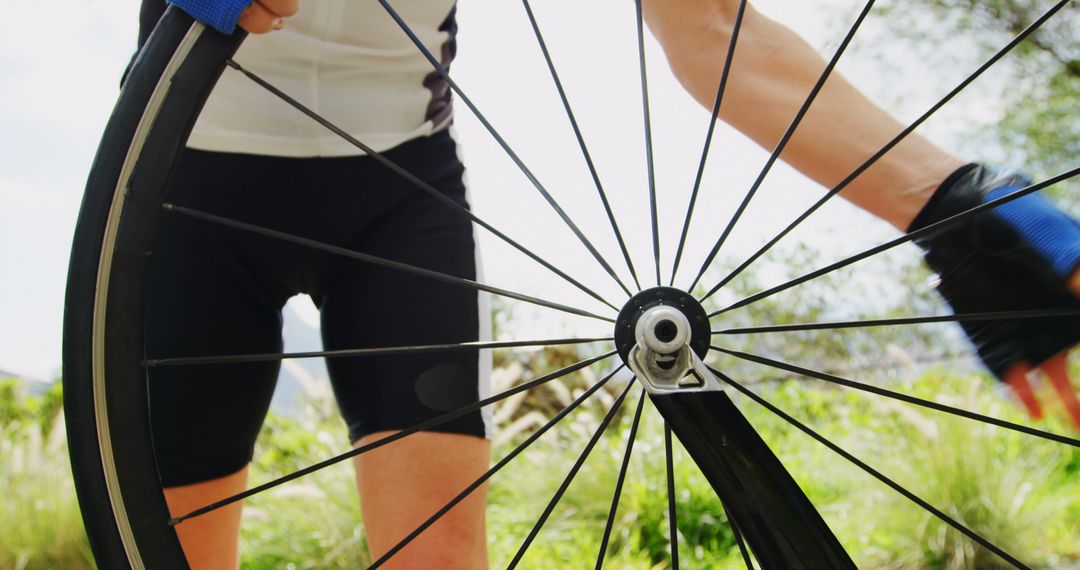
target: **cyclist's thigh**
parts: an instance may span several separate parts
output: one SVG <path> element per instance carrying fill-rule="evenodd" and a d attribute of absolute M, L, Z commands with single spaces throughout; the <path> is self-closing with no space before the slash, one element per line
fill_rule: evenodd
<path fill-rule="evenodd" d="M 345 262 L 333 265 L 320 298 L 324 343 L 328 349 L 425 345 L 479 340 L 481 327 L 480 303 L 476 290 L 369 264 Z M 335 392 L 354 441 L 372 432 L 405 428 L 473 401 L 486 393 L 486 369 L 478 350 L 388 356 L 330 359 L 328 363 Z M 391 176 L 369 191 L 408 193 L 408 199 L 392 208 L 357 234 L 348 246 L 356 250 L 469 279 L 476 278 L 476 256 L 470 220 Z M 457 158 L 454 143 L 446 132 L 405 144 L 386 154 L 461 204 L 466 206 L 463 168 Z M 483 436 L 486 432 L 483 412 L 477 412 L 440 426 L 437 430 Z"/>
<path fill-rule="evenodd" d="M 287 277 L 275 272 L 277 266 L 289 267 L 294 251 L 266 239 L 189 218 L 165 215 L 149 268 L 145 349 L 149 358 L 270 353 L 281 351 L 281 306 L 290 294 Z M 278 372 L 278 362 L 260 363 L 152 367 L 149 376 L 152 430 L 161 478 L 165 486 L 187 485 L 236 472 L 251 460 L 254 442 L 270 402 Z M 174 203 L 258 223 L 273 223 L 265 218 L 271 209 L 262 198 L 271 198 L 271 175 L 258 175 L 251 162 L 268 158 L 187 151 L 179 164 L 169 197 Z"/>

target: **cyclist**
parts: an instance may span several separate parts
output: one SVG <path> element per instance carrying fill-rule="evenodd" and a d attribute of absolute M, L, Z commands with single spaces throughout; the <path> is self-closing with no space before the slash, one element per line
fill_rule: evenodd
<path fill-rule="evenodd" d="M 320 308 L 323 340 L 327 349 L 425 345 L 479 340 L 491 321 L 477 292 L 251 235 L 169 216 L 162 222 L 149 273 L 146 334 L 147 351 L 159 354 L 239 354 L 281 351 L 281 309 L 287 298 L 308 292 Z M 177 203 L 461 277 L 478 278 L 471 222 L 307 119 L 237 73 L 222 76 L 200 116 L 173 177 L 171 199 Z M 467 206 L 464 171 L 448 128 L 451 116 L 447 88 L 377 3 L 353 0 L 310 2 L 285 31 L 251 38 L 235 57 L 335 120 L 341 126 L 460 205 Z M 277 363 L 246 363 L 185 370 L 155 370 L 149 378 L 151 424 L 160 474 L 170 511 L 178 516 L 245 489 L 254 442 L 271 399 L 278 370 Z M 369 549 L 377 558 L 482 474 L 489 464 L 488 415 L 479 411 L 356 457 L 354 462 Z M 488 363 L 476 350 L 391 357 L 332 358 L 327 363 L 335 395 L 354 445 L 363 445 L 486 396 Z M 463 502 L 396 556 L 388 568 L 482 568 L 487 564 L 483 490 Z M 190 564 L 195 568 L 236 568 L 240 503 L 176 526 Z M 406 15 L 433 52 L 454 56 L 453 0 L 410 0 Z M 269 1 L 246 8 L 241 24 L 273 28 L 268 14 L 288 15 L 296 10 L 296 1 Z M 164 0 L 145 0 L 141 15 L 143 41 L 165 8 Z M 202 2 L 213 9 L 229 3 Z"/>
<path fill-rule="evenodd" d="M 477 271 L 470 225 L 265 93 L 236 74 L 226 73 L 208 102 L 176 172 L 172 193 L 178 203 L 471 278 Z M 475 340 L 483 335 L 478 297 L 361 264 L 349 264 L 228 230 L 212 230 L 193 221 L 165 220 L 152 271 L 146 346 L 189 351 L 273 352 L 280 349 L 280 309 L 286 298 L 298 292 L 310 292 L 322 311 L 324 343 L 331 348 Z M 295 0 L 171 0 L 197 18 L 228 34 L 238 25 L 260 35 L 245 43 L 236 59 L 307 104 L 313 104 L 356 136 L 465 205 L 464 172 L 447 129 L 452 112 L 448 90 L 375 2 L 359 0 L 307 1 L 301 13 Z M 920 240 L 929 263 L 942 277 L 941 292 L 958 313 L 1079 305 L 1080 225 L 1039 197 L 1027 197 Z M 156 449 L 170 509 L 178 515 L 243 489 L 253 444 L 273 388 L 276 365 L 247 364 L 204 368 L 198 377 L 158 368 L 151 379 L 151 409 Z M 488 462 L 485 419 L 479 412 L 434 432 L 424 432 L 357 458 L 355 465 L 372 556 L 379 556 L 484 470 Z M 334 359 L 329 365 L 335 392 L 355 445 L 372 441 L 484 394 L 485 365 L 475 353 L 407 359 Z M 844 197 L 904 231 L 914 230 L 1029 184 L 1023 176 L 970 165 L 918 136 L 910 136 L 845 189 Z M 789 30 L 748 7 L 721 117 L 763 146 L 772 149 L 825 64 L 810 46 Z M 785 150 L 783 159 L 824 186 L 832 187 L 903 128 L 842 78 L 834 74 Z M 711 107 L 739 4 L 737 0 L 645 0 L 644 14 L 681 83 L 704 105 Z M 1080 410 L 1064 369 L 1064 351 L 1080 339 L 1079 319 L 964 324 L 984 363 L 1015 390 L 1033 415 L 1040 412 L 1025 378 L 1033 364 L 1046 371 L 1080 426 Z M 399 554 L 393 563 L 402 568 L 486 568 L 483 493 L 479 491 Z M 189 561 L 197 568 L 237 566 L 238 504 L 178 526 Z M 423 41 L 449 65 L 455 52 L 453 0 L 414 0 L 400 4 L 405 18 Z M 163 0 L 143 1 L 143 40 L 163 8 Z M 393 323 L 422 321 L 434 328 L 421 339 L 413 326 L 394 328 Z"/>

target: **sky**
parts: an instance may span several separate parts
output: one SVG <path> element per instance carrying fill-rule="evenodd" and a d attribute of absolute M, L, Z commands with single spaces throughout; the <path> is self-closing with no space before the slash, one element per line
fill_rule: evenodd
<path fill-rule="evenodd" d="M 71 237 L 87 172 L 118 90 L 120 75 L 134 49 L 138 3 L 132 0 L 63 0 L 53 3 L 15 2 L 0 20 L 0 116 L 0 369 L 40 380 L 59 375 L 63 297 Z M 519 2 L 463 0 L 459 7 L 460 51 L 451 74 L 624 278 L 626 269 Z M 632 2 L 614 0 L 553 0 L 533 5 L 643 280 L 653 273 L 641 108 Z M 463 105 L 457 107 L 456 129 L 463 148 L 475 212 L 619 305 L 625 296 L 556 217 Z M 669 71 L 658 45 L 650 37 L 646 45 L 661 227 L 662 270 L 667 277 L 708 122 L 708 114 L 682 91 Z M 717 132 L 681 275 L 684 282 L 696 268 L 768 155 L 733 130 L 722 128 Z M 932 62 L 911 62 L 874 44 L 882 25 L 871 19 L 865 37 L 841 67 L 845 74 L 903 118 L 933 102 L 932 82 L 902 81 L 929 72 Z M 822 190 L 781 164 L 771 174 L 722 255 L 734 257 L 749 254 L 818 197 Z M 592 310 L 602 307 L 489 236 L 479 236 L 487 283 Z M 831 258 L 872 246 L 891 235 L 887 227 L 839 201 L 823 209 L 793 239 L 810 240 Z M 761 0 L 757 8 L 796 29 L 815 45 L 827 49 L 834 44 L 859 6 L 848 0 L 821 1 Z M 518 338 L 551 332 L 604 333 L 607 326 L 515 305 L 514 320 L 523 323 Z M 945 136 L 958 114 L 946 115 L 928 127 L 931 136 Z M 313 321 L 314 308 L 300 299 L 289 306 L 305 321 Z M 905 96 L 896 96 L 896 84 L 905 84 Z"/>

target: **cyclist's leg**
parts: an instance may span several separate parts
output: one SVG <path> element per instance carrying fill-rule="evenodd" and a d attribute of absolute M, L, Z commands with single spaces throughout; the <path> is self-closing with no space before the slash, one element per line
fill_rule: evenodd
<path fill-rule="evenodd" d="M 242 502 L 238 502 L 178 525 L 176 529 L 189 565 L 196 570 L 235 570 L 239 565 L 238 541 L 242 511 Z M 246 466 L 239 471 L 219 478 L 194 484 L 165 488 L 164 492 L 170 512 L 173 516 L 179 516 L 241 492 L 246 488 L 248 470 Z"/>
<path fill-rule="evenodd" d="M 380 346 L 409 346 L 477 340 L 488 315 L 481 315 L 479 297 L 475 291 L 371 265 L 333 260 L 320 274 L 327 276 L 316 297 L 321 307 L 324 344 L 329 349 Z M 476 412 L 438 427 L 438 432 L 420 433 L 358 457 L 355 463 L 368 541 L 373 557 L 378 558 L 485 471 L 490 457 L 483 413 Z M 354 444 L 365 443 L 477 400 L 487 390 L 478 383 L 486 367 L 477 351 L 454 351 L 397 357 L 337 358 L 327 361 L 336 395 Z M 327 186 L 337 186 L 357 197 L 356 206 L 339 208 L 343 212 L 376 209 L 371 202 L 387 196 L 407 196 L 376 219 L 346 244 L 352 249 L 471 279 L 476 279 L 475 250 L 470 222 L 378 165 L 369 172 L 338 166 L 337 160 L 328 160 L 320 175 Z M 389 568 L 486 568 L 484 493 L 482 488 L 390 560 Z M 385 154 L 465 206 L 463 168 L 456 158 L 454 143 L 446 133 L 409 142 Z"/>
<path fill-rule="evenodd" d="M 274 278 L 277 267 L 289 267 L 294 251 L 276 242 L 186 218 L 166 216 L 162 220 L 149 274 L 146 331 L 146 351 L 151 358 L 279 352 L 282 346 L 280 308 L 291 292 Z M 276 383 L 278 364 L 272 362 L 198 366 L 153 367 L 149 372 L 150 412 L 158 467 L 171 514 L 180 516 L 244 489 L 248 462 Z M 188 151 L 183 156 L 174 177 L 170 197 L 176 204 L 280 228 L 271 218 L 277 181 L 288 179 L 269 165 L 266 157 Z M 192 568 L 236 568 L 241 505 L 236 505 L 180 523 L 176 528 Z"/>
<path fill-rule="evenodd" d="M 490 442 L 485 438 L 464 434 L 421 432 L 358 457 L 354 464 L 364 517 L 368 542 L 373 558 L 379 557 L 483 474 L 489 464 Z M 429 568 L 475 570 L 488 567 L 485 515 L 486 484 L 455 507 L 407 547 L 393 556 L 385 567 L 389 569 Z M 370 443 L 395 432 L 383 431 L 363 436 L 356 445 Z"/>

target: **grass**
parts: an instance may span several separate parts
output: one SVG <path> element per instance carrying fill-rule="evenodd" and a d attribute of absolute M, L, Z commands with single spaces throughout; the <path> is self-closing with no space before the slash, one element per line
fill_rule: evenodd
<path fill-rule="evenodd" d="M 47 394 L 43 398 L 28 399 L 17 394 L 14 383 L 0 381 L 0 568 L 19 570 L 93 567 L 92 555 L 84 532 L 71 477 L 62 417 L 58 413 L 58 392 Z"/>
<path fill-rule="evenodd" d="M 798 379 L 758 387 L 764 397 L 1035 568 L 1060 567 L 1080 561 L 1080 450 L 972 422 Z M 1005 567 L 996 557 L 751 402 L 739 402 L 742 409 L 812 499 L 860 567 L 965 569 Z M 41 422 L 42 415 L 56 414 L 39 402 L 9 397 L 1 408 L 0 466 L 0 568 L 88 568 L 93 566 L 74 498 L 60 422 Z M 251 500 L 246 506 L 242 542 L 243 568 L 354 568 L 368 561 L 351 469 L 347 462 Z M 492 481 L 488 522 L 493 567 L 503 567 L 516 551 L 611 403 L 610 395 L 571 414 L 564 429 L 549 432 Z M 521 563 L 525 569 L 581 568 L 594 566 L 638 392 L 634 391 L 584 466 Z M 668 569 L 670 556 L 661 421 L 647 404 L 607 551 L 605 567 L 650 570 Z M 687 568 L 743 568 L 742 561 L 721 508 L 707 483 L 676 445 L 676 492 L 680 557 Z M 331 402 L 313 402 L 299 421 L 271 415 L 264 428 L 252 472 L 256 483 L 337 453 L 346 435 Z M 1013 421 L 1031 423 L 982 376 L 930 371 L 913 383 L 895 385 L 895 389 Z M 527 434 L 519 433 L 497 446 L 494 456 L 499 459 Z M 1038 427 L 1059 433 L 1070 433 L 1065 423 L 1050 419 Z M 580 388 L 568 387 L 567 395 L 576 395 Z"/>
<path fill-rule="evenodd" d="M 357 495 L 350 462 L 346 461 L 253 498 L 245 504 L 241 541 L 242 568 L 279 568 L 293 570 L 315 568 L 357 568 L 369 563 Z M 251 484 L 255 485 L 289 473 L 341 452 L 343 442 L 347 440 L 343 423 L 337 418 L 334 405 L 329 401 L 309 402 L 299 421 L 270 414 L 261 433 L 251 473 Z"/>
<path fill-rule="evenodd" d="M 522 563 L 526 568 L 592 567 L 599 553 L 600 540 L 609 511 L 631 421 L 631 414 L 626 414 L 598 445 Z M 670 550 L 661 422 L 647 405 L 630 464 L 606 558 L 606 566 L 616 568 L 664 568 L 668 563 Z M 492 537 L 494 567 L 512 556 L 583 447 L 581 436 L 550 434 L 525 455 L 525 460 L 511 467 L 492 487 L 490 512 L 493 521 L 498 521 L 498 535 Z M 708 485 L 695 469 L 681 468 L 676 473 L 679 527 L 684 546 L 680 551 L 684 559 L 694 560 L 689 567 L 714 567 L 730 557 L 736 543 L 718 511 L 720 506 Z M 574 419 L 590 431 L 599 423 L 598 418 L 584 413 Z M 629 410 L 636 402 L 636 391 L 625 404 Z"/>
<path fill-rule="evenodd" d="M 833 390 L 806 391 L 799 381 L 789 381 L 772 394 L 776 404 L 814 426 L 818 431 L 952 517 L 1033 567 L 1055 567 L 1080 558 L 1080 485 L 1075 477 L 1080 466 L 1080 450 L 964 419 L 917 409 L 888 400 Z M 846 463 L 833 460 L 823 445 L 798 445 L 802 434 L 781 435 L 776 420 L 752 411 L 750 417 L 812 499 L 862 568 L 993 568 L 1010 566 L 913 503 Z M 991 382 L 980 376 L 947 374 L 939 371 L 925 374 L 903 392 L 1019 423 L 1032 423 L 996 393 Z M 1065 423 L 1051 419 L 1039 427 L 1058 433 L 1070 433 Z"/>

